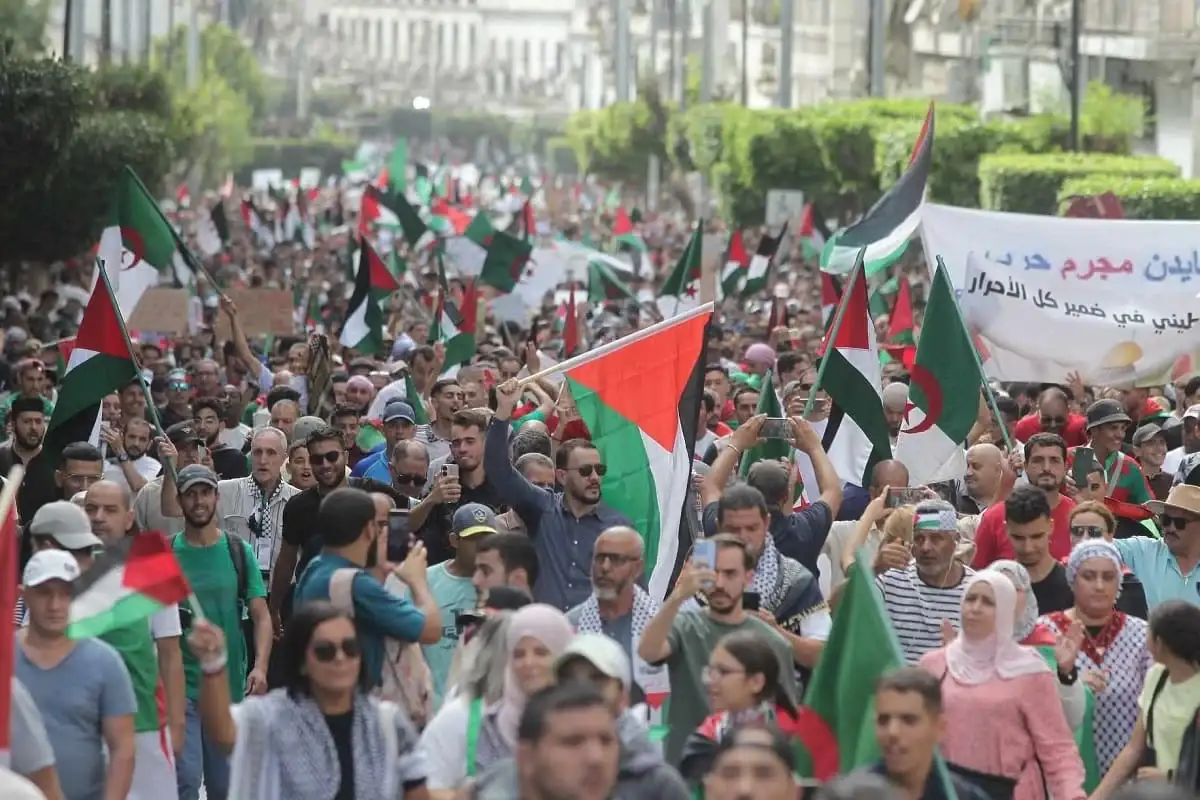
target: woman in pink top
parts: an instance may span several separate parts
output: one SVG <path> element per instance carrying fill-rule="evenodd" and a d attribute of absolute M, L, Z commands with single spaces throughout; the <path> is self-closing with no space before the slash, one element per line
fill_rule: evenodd
<path fill-rule="evenodd" d="M 946 728 L 942 752 L 950 767 L 997 799 L 1044 800 L 1043 781 L 1055 800 L 1083 800 L 1084 768 L 1058 698 L 1057 681 L 1045 659 L 1033 649 L 1016 643 L 1013 634 L 1017 597 L 1012 582 L 1002 573 L 984 570 L 970 579 L 961 606 L 961 634 L 948 645 L 923 655 L 918 664 L 941 679 Z"/>

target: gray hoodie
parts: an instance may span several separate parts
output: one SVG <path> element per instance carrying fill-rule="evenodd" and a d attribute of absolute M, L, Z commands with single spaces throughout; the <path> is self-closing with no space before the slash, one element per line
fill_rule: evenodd
<path fill-rule="evenodd" d="M 647 724 L 626 710 L 618 719 L 618 730 L 620 745 L 618 781 L 612 800 L 690 800 L 691 794 L 678 772 L 663 761 L 660 745 L 650 740 Z M 477 780 L 474 796 L 476 800 L 518 800 L 520 795 L 515 759 L 509 758 L 493 764 L 484 770 Z"/>

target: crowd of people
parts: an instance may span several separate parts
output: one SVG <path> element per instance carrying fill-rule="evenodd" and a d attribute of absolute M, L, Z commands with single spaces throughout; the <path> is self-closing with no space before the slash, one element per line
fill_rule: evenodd
<path fill-rule="evenodd" d="M 104 400 L 97 439 L 68 444 L 50 469 L 37 469 L 59 391 L 56 341 L 78 324 L 91 280 L 88 265 L 59 265 L 50 284 L 5 299 L 1 473 L 27 468 L 17 496 L 21 563 L 11 727 L 11 771 L 0 795 L 73 800 L 338 800 L 384 798 L 790 800 L 815 789 L 825 796 L 1020 800 L 1189 796 L 1200 787 L 1200 583 L 1200 376 L 1161 386 L 1089 387 L 1073 376 L 1055 385 L 995 385 L 997 417 L 986 403 L 965 442 L 963 475 L 947 484 L 912 488 L 904 462 L 880 461 L 864 487 L 836 470 L 821 442 L 831 405 L 816 382 L 823 323 L 820 275 L 798 248 L 775 256 L 787 302 L 724 303 L 710 325 L 693 474 L 696 541 L 711 541 L 711 559 L 684 557 L 666 597 L 648 592 L 645 534 L 610 504 L 603 483 L 608 467 L 563 384 L 551 377 L 519 382 L 562 348 L 562 312 L 549 301 L 523 327 L 481 318 L 471 362 L 448 366 L 444 344 L 428 340 L 437 273 L 420 272 L 391 303 L 385 351 L 366 356 L 336 342 L 346 309 L 345 233 L 324 234 L 313 249 L 282 243 L 266 254 L 241 230 L 210 269 L 222 285 L 281 288 L 320 295 L 309 333 L 261 341 L 245 334 L 244 310 L 201 276 L 191 332 L 139 335 L 140 377 Z M 874 694 L 874 719 L 851 721 L 873 731 L 878 757 L 818 786 L 796 758 L 812 741 L 804 689 L 820 663 L 849 581 L 872 581 L 905 661 L 857 692 Z M 191 599 L 93 639 L 68 637 L 73 602 L 96 560 L 131 535 L 164 535 L 191 589 Z M 682 225 L 663 216 L 644 221 L 646 271 L 635 289 L 654 291 L 687 243 Z M 588 340 L 612 339 L 646 324 L 637 305 L 608 302 L 578 312 Z M 760 394 L 777 390 L 788 424 L 788 457 L 746 461 L 764 438 Z M 883 400 L 894 443 L 904 422 L 910 375 L 895 361 L 884 368 Z M 316 402 L 317 362 L 325 365 L 332 403 Z M 1087 477 L 1073 468 L 1078 447 L 1092 453 Z M 920 283 L 925 268 L 912 261 L 899 277 Z"/>

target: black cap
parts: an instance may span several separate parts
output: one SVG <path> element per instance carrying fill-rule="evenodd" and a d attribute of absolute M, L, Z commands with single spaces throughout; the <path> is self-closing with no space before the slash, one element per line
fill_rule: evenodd
<path fill-rule="evenodd" d="M 1086 413 L 1086 428 L 1089 430 L 1093 428 L 1115 422 L 1131 423 L 1132 421 L 1119 401 L 1112 399 L 1102 399 L 1096 401 L 1089 406 Z"/>
<path fill-rule="evenodd" d="M 171 443 L 177 447 L 192 443 L 203 443 L 204 439 L 198 432 L 194 425 L 190 422 L 184 421 L 167 427 L 166 434 Z"/>

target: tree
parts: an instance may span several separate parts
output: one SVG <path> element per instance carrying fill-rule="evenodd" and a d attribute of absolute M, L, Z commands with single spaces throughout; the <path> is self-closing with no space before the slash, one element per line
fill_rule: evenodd
<path fill-rule="evenodd" d="M 208 73 L 194 90 L 188 90 L 177 96 L 177 117 L 173 135 L 181 149 L 182 167 L 179 174 L 190 175 L 193 169 L 199 170 L 201 177 L 212 179 L 240 166 L 248 159 L 253 151 L 251 132 L 252 109 L 247 101 L 220 76 Z"/>
<path fill-rule="evenodd" d="M 246 42 L 227 26 L 221 23 L 210 23 L 200 34 L 200 78 L 218 77 L 233 91 L 241 96 L 250 107 L 254 118 L 264 115 L 268 105 L 268 89 L 256 56 Z M 167 73 L 169 85 L 178 90 L 186 87 L 187 26 L 177 26 L 167 40 L 159 40 L 154 47 L 154 64 Z M 174 55 L 168 64 L 168 51 Z"/>
<path fill-rule="evenodd" d="M 28 56 L 40 54 L 45 48 L 46 31 L 50 8 L 50 0 L 0 0 L 0 42 L 11 44 L 10 54 Z"/>

